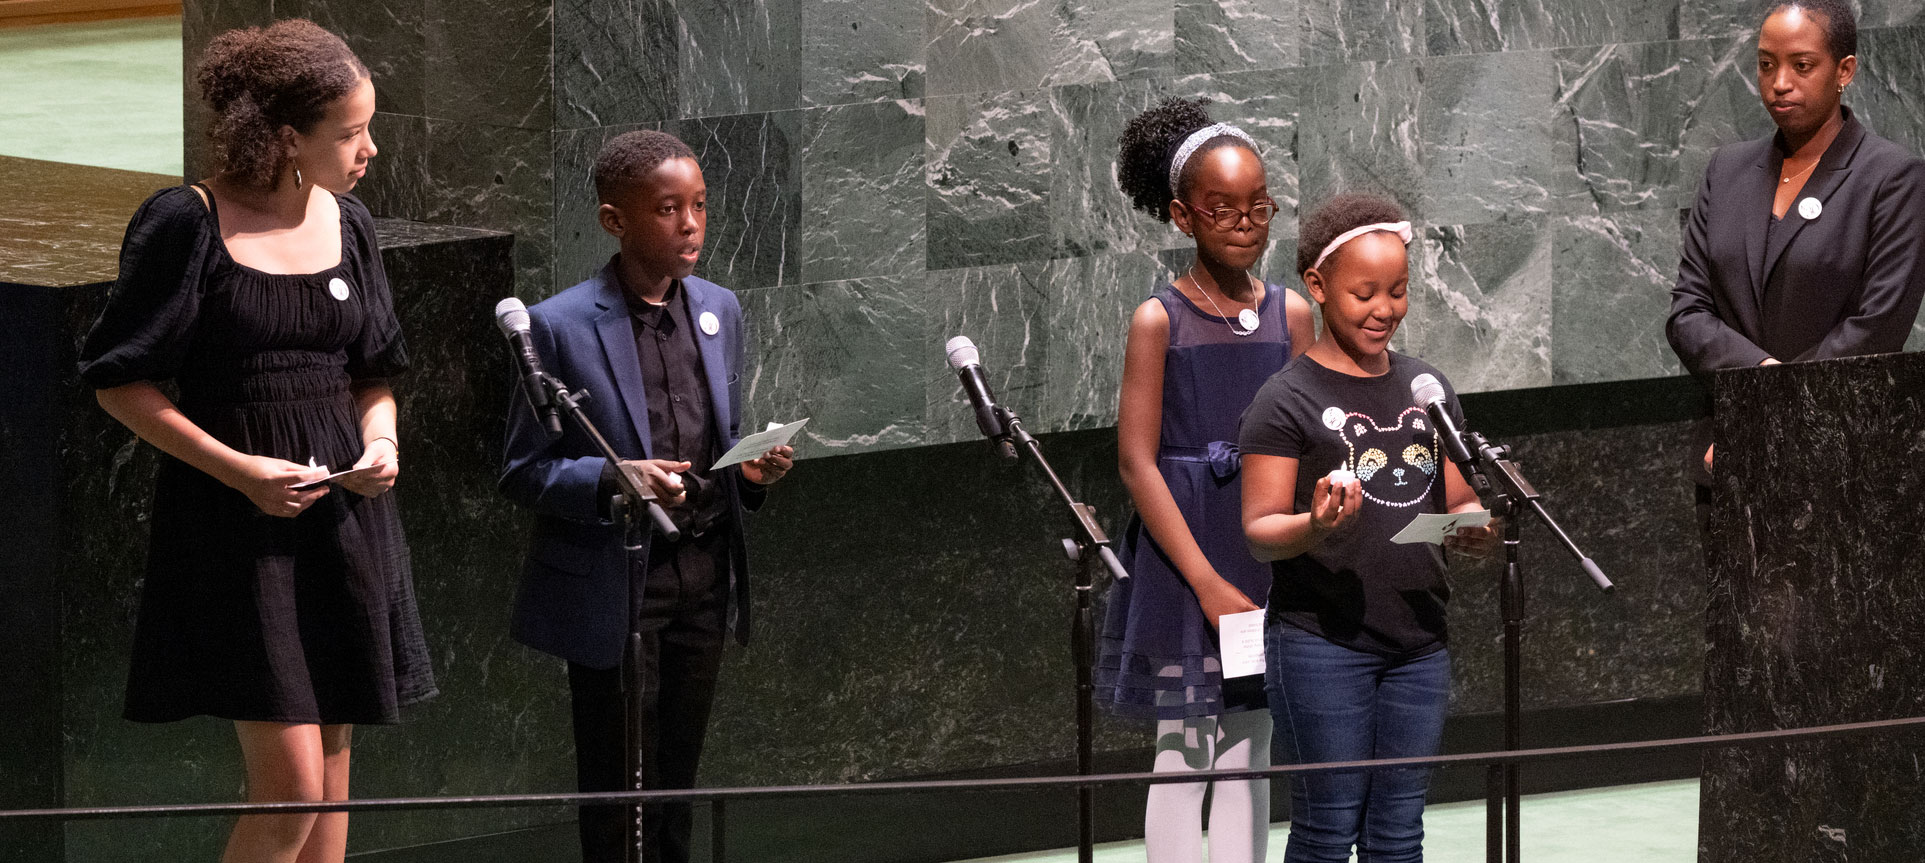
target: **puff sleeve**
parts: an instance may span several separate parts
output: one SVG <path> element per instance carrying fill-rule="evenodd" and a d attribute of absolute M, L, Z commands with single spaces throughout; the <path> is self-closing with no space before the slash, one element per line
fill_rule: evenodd
<path fill-rule="evenodd" d="M 343 236 L 344 254 L 352 258 L 364 304 L 362 331 L 348 347 L 346 370 L 352 380 L 387 378 L 401 373 L 409 367 L 409 359 L 393 304 L 392 292 L 382 261 L 373 219 L 365 205 L 352 196 L 342 195 L 339 200 L 346 217 L 343 221 L 349 232 Z"/>
<path fill-rule="evenodd" d="M 219 239 L 204 203 L 192 188 L 184 186 L 158 191 L 143 203 L 129 223 L 120 252 L 118 276 L 102 310 L 83 341 L 79 354 L 80 379 L 93 388 L 106 389 L 140 381 L 160 381 L 172 378 L 182 366 L 194 337 L 213 246 Z"/>

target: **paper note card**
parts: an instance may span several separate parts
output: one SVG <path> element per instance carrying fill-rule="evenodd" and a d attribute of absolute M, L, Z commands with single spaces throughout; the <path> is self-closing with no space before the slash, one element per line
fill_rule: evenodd
<path fill-rule="evenodd" d="M 773 425 L 767 430 L 742 438 L 739 443 L 714 463 L 710 470 L 717 470 L 732 465 L 757 459 L 772 448 L 785 445 L 810 421 L 806 418 L 786 425 Z"/>
<path fill-rule="evenodd" d="M 1435 514 L 1425 513 L 1417 515 L 1413 521 L 1391 538 L 1392 542 L 1405 544 L 1427 542 L 1440 545 L 1460 527 L 1480 527 L 1489 523 L 1491 515 L 1487 509 L 1467 512 Z"/>
<path fill-rule="evenodd" d="M 1221 615 L 1218 619 L 1223 678 L 1232 678 L 1263 674 L 1265 670 L 1263 633 L 1266 611 L 1259 609 L 1253 611 Z"/>

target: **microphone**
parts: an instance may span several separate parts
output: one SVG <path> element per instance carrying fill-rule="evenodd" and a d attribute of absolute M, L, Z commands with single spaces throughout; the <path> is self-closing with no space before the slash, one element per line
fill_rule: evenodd
<path fill-rule="evenodd" d="M 544 380 L 546 376 L 531 340 L 530 317 L 523 302 L 513 296 L 500 301 L 495 308 L 497 326 L 508 340 L 516 359 L 526 397 L 551 440 L 561 437 L 562 431 L 558 407 L 549 399 Z"/>
<path fill-rule="evenodd" d="M 1425 372 L 1411 380 L 1411 391 L 1416 403 L 1425 409 L 1435 428 L 1439 430 L 1447 456 L 1458 465 L 1467 480 L 1476 485 L 1477 481 L 1472 477 L 1480 477 L 1477 464 L 1463 440 L 1461 432 L 1456 427 L 1445 405 L 1445 390 L 1435 376 Z"/>
<path fill-rule="evenodd" d="M 992 441 L 998 454 L 1006 460 L 1014 460 L 1016 456 L 1010 430 L 1003 418 L 1004 411 L 999 407 L 984 377 L 977 348 L 969 338 L 958 335 L 945 344 L 949 365 L 958 372 L 959 379 L 972 404 L 979 428 L 984 436 Z"/>

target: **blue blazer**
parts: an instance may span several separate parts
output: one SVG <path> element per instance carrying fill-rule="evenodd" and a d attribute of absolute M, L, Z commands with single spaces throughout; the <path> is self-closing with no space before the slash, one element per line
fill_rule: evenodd
<path fill-rule="evenodd" d="M 532 415 L 517 386 L 509 405 L 504 465 L 498 485 L 506 496 L 536 513 L 532 542 L 515 599 L 511 633 L 522 644 L 596 669 L 618 666 L 628 631 L 629 581 L 622 526 L 607 519 L 599 492 L 605 462 L 585 434 L 564 416 L 564 436 L 551 443 Z M 626 458 L 653 458 L 646 397 L 629 313 L 612 261 L 595 276 L 529 308 L 532 340 L 545 370 L 576 392 L 590 393 L 583 410 L 617 453 Z M 692 276 L 683 280 L 692 321 L 712 313 L 721 325 L 713 336 L 697 325 L 695 334 L 710 394 L 719 453 L 737 444 L 744 345 L 740 306 L 732 291 Z M 726 491 L 733 516 L 729 526 L 730 628 L 746 644 L 750 627 L 744 515 L 762 502 L 763 490 L 731 467 L 715 478 Z"/>

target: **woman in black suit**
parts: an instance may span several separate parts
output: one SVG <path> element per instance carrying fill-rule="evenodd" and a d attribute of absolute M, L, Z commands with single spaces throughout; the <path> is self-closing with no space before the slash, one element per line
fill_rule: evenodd
<path fill-rule="evenodd" d="M 1684 231 L 1681 265 L 1666 331 L 1671 345 L 1692 372 L 1902 350 L 1925 293 L 1925 162 L 1866 129 L 1840 101 L 1857 70 L 1855 19 L 1846 0 L 1779 0 L 1769 8 L 1760 29 L 1757 56 L 1758 90 L 1779 131 L 1769 137 L 1720 147 L 1711 160 Z M 1706 445 L 1703 468 L 1709 472 L 1714 454 Z"/>

